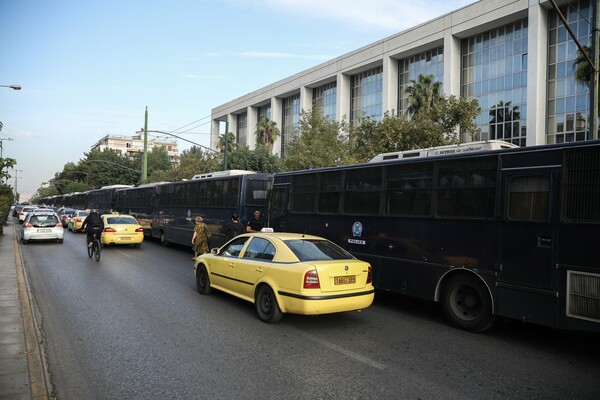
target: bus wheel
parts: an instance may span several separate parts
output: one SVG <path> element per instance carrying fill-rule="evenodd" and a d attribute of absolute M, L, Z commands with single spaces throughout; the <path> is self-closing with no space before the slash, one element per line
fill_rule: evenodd
<path fill-rule="evenodd" d="M 492 313 L 492 301 L 489 293 L 483 282 L 474 275 L 458 274 L 449 278 L 444 285 L 441 301 L 444 315 L 450 322 L 454 326 L 458 328 L 473 332 L 481 332 L 489 328 L 493 325 L 495 319 Z"/>
<path fill-rule="evenodd" d="M 168 241 L 167 243 L 166 237 L 164 232 L 160 232 L 160 242 L 162 246 L 167 247 L 168 245 Z"/>

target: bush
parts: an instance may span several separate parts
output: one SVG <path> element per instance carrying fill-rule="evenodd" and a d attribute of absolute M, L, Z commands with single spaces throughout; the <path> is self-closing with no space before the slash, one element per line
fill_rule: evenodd
<path fill-rule="evenodd" d="M 0 185 L 0 233 L 1 231 L 1 227 L 5 224 L 7 219 L 9 215 L 11 206 L 14 200 L 14 196 L 12 190 L 12 188 L 6 185 Z"/>

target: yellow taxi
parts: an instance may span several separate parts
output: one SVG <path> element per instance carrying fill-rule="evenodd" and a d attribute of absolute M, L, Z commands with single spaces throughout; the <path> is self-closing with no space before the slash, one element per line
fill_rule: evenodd
<path fill-rule="evenodd" d="M 197 290 L 202 294 L 210 294 L 214 288 L 255 304 L 258 316 L 263 321 L 268 323 L 280 321 L 283 313 L 312 315 L 342 312 L 367 308 L 371 305 L 374 299 L 374 288 L 372 284 L 372 270 L 369 263 L 359 260 L 335 244 L 321 237 L 290 233 L 251 233 L 237 236 L 218 249 L 214 249 L 209 253 L 199 256 L 194 266 Z"/>
<path fill-rule="evenodd" d="M 104 229 L 101 235 L 101 242 L 103 245 L 124 244 L 130 244 L 140 248 L 144 238 L 144 229 L 133 216 L 122 214 L 114 213 L 112 214 L 105 214 L 101 216 L 104 224 Z"/>
<path fill-rule="evenodd" d="M 80 210 L 76 210 L 72 215 L 67 224 L 67 229 L 73 232 L 81 232 L 82 225 L 85 219 L 89 214 L 89 211 Z"/>

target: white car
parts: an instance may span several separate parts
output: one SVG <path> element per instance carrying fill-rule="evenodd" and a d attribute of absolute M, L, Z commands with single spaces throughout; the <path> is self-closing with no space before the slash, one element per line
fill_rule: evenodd
<path fill-rule="evenodd" d="M 22 224 L 27 216 L 29 212 L 30 212 L 36 209 L 37 207 L 28 206 L 24 206 L 19 213 L 19 224 Z"/>
<path fill-rule="evenodd" d="M 21 243 L 26 244 L 32 240 L 55 240 L 59 243 L 63 243 L 64 235 L 64 229 L 61 221 L 56 213 L 50 210 L 46 211 L 39 211 L 37 210 L 29 212 L 21 226 Z"/>

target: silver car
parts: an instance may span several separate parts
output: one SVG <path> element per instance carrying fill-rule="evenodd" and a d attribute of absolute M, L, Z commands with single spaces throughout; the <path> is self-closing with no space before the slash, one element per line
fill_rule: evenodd
<path fill-rule="evenodd" d="M 21 226 L 21 240 L 23 244 L 27 244 L 31 240 L 55 240 L 59 243 L 63 243 L 64 233 L 64 229 L 61 221 L 56 213 L 50 210 L 48 211 L 33 211 L 29 212 Z"/>

